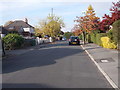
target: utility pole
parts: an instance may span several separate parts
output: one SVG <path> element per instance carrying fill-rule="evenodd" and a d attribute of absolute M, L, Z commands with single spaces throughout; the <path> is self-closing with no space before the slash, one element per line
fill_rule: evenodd
<path fill-rule="evenodd" d="M 53 21 L 53 8 L 51 8 L 51 15 Z"/>
<path fill-rule="evenodd" d="M 52 7 L 51 11 L 52 17 L 53 15 L 53 9 Z"/>

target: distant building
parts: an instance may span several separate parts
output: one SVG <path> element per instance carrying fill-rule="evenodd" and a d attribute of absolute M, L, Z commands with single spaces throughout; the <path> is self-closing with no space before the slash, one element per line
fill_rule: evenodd
<path fill-rule="evenodd" d="M 20 20 L 16 20 L 9 24 L 3 27 L 10 32 L 17 32 L 24 37 L 32 37 L 34 34 L 34 27 L 29 24 L 28 25 L 28 21 L 26 17 L 25 20 L 26 21 Z"/>
<path fill-rule="evenodd" d="M 3 26 L 0 26 L 0 38 L 3 38 L 8 32 Z"/>

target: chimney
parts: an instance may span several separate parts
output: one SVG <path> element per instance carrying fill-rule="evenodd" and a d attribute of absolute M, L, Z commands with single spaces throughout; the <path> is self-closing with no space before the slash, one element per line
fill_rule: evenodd
<path fill-rule="evenodd" d="M 25 19 L 25 23 L 28 23 L 28 19 L 26 17 Z"/>

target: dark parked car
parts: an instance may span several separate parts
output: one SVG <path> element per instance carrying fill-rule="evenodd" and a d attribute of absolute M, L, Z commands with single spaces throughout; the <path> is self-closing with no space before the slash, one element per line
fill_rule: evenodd
<path fill-rule="evenodd" d="M 71 36 L 69 40 L 69 45 L 74 44 L 80 45 L 80 39 L 76 36 Z"/>

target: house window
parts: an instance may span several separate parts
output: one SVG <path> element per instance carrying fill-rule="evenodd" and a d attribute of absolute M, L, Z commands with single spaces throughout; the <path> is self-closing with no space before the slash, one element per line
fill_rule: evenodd
<path fill-rule="evenodd" d="M 9 27 L 10 30 L 13 30 L 15 28 L 13 27 Z"/>

